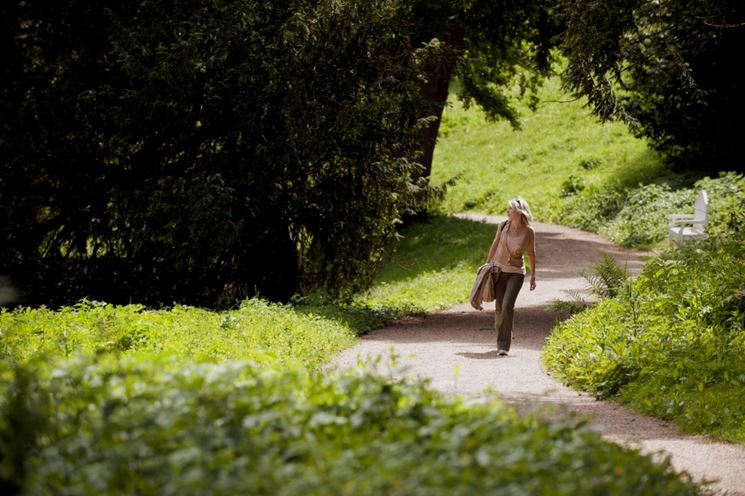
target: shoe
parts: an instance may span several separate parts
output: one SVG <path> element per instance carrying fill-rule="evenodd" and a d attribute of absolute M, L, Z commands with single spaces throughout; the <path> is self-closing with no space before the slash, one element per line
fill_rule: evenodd
<path fill-rule="evenodd" d="M 508 355 L 508 351 L 501 349 L 499 349 L 497 353 L 500 356 L 506 356 Z"/>

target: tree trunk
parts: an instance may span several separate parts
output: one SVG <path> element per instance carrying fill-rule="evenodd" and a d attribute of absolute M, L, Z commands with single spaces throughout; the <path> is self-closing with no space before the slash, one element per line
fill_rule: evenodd
<path fill-rule="evenodd" d="M 433 115 L 437 118 L 421 131 L 420 139 L 422 155 L 421 158 L 421 163 L 423 167 L 419 177 L 424 177 L 428 182 L 431 171 L 434 151 L 440 126 L 445 104 L 448 98 L 450 81 L 453 73 L 454 64 L 450 63 L 444 67 L 435 67 L 435 72 L 425 84 L 422 88 L 422 94 L 426 102 L 431 103 L 434 110 Z"/>
<path fill-rule="evenodd" d="M 444 109 L 449 93 L 449 88 L 459 52 L 458 47 L 464 38 L 465 30 L 461 27 L 455 27 L 450 29 L 444 40 L 444 50 L 426 64 L 429 77 L 420 90 L 425 102 L 429 104 L 435 119 L 428 124 L 421 132 L 420 136 L 421 160 L 422 170 L 412 178 L 417 182 L 423 182 L 425 187 L 422 191 L 422 200 L 419 204 L 420 211 L 414 216 L 415 220 L 422 220 L 427 218 L 426 210 L 429 193 L 428 189 L 432 166 L 434 151 Z"/>

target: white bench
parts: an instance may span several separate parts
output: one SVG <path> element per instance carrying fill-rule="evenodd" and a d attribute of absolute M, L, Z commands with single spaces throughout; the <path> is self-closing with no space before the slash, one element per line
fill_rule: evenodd
<path fill-rule="evenodd" d="M 669 222 L 668 241 L 671 243 L 682 243 L 687 240 L 704 237 L 708 220 L 709 201 L 706 190 L 702 190 L 696 197 L 693 214 L 678 214 L 668 215 Z"/>

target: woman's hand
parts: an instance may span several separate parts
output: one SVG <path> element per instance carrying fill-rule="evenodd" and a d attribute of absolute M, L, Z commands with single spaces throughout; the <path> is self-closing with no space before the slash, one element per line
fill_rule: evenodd
<path fill-rule="evenodd" d="M 535 290 L 536 286 L 536 281 L 534 276 L 532 276 L 530 280 L 530 289 L 531 291 Z"/>

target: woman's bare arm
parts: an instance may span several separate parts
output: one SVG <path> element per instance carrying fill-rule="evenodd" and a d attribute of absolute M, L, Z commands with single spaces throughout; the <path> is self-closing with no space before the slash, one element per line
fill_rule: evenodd
<path fill-rule="evenodd" d="M 500 234 L 503 224 L 500 224 L 498 227 L 497 232 L 489 250 L 486 262 L 488 263 L 488 262 L 492 260 L 496 252 L 499 238 Z"/>

